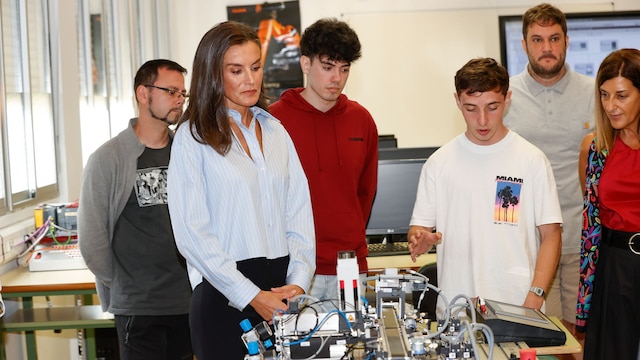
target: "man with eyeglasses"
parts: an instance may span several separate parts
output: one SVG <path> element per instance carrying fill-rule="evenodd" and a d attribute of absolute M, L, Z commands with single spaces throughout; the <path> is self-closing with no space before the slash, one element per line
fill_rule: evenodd
<path fill-rule="evenodd" d="M 81 253 L 88 267 L 96 275 L 96 286 L 103 310 L 114 313 L 119 342 L 121 359 L 193 359 L 188 318 L 191 294 L 185 261 L 176 249 L 167 203 L 167 172 L 173 135 L 168 126 L 174 124 L 180 119 L 187 94 L 184 83 L 186 69 L 172 60 L 150 60 L 142 65 L 135 76 L 134 88 L 140 114 L 131 120 L 128 128 L 104 144 L 91 155 L 83 172 L 78 219 L 78 234 Z"/>

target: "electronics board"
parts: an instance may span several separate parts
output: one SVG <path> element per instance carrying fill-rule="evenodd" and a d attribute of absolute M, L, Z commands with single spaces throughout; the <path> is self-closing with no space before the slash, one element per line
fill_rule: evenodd
<path fill-rule="evenodd" d="M 75 244 L 61 245 L 50 245 L 38 246 L 33 252 L 29 261 L 29 271 L 44 271 L 67 270 L 73 270 L 88 269 L 81 255 L 78 244 L 74 243 Z"/>

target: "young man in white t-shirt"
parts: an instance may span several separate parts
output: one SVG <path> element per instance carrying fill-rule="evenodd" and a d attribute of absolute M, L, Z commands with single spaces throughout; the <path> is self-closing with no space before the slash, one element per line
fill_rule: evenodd
<path fill-rule="evenodd" d="M 510 101 L 509 76 L 506 69 L 490 58 L 472 59 L 455 74 L 456 92 L 454 96 L 466 123 L 466 131 L 443 146 L 429 158 L 422 169 L 408 239 L 412 260 L 436 244 L 438 285 L 449 300 L 459 294 L 490 299 L 538 309 L 543 308 L 544 296 L 552 281 L 560 254 L 562 218 L 552 168 L 543 152 L 503 125 L 503 114 Z"/>

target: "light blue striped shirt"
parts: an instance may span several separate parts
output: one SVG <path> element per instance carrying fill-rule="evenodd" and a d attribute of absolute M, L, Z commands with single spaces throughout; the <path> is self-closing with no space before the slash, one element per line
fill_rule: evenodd
<path fill-rule="evenodd" d="M 306 292 L 315 271 L 315 235 L 308 183 L 291 139 L 280 122 L 259 107 L 252 107 L 253 119 L 248 130 L 241 124 L 240 113 L 229 109 L 229 114 L 239 126 L 250 149 L 251 157 L 244 151 L 235 135 L 229 153 L 224 157 L 208 145 L 199 143 L 192 137 L 189 121 L 179 126 L 174 138 L 168 173 L 168 202 L 176 243 L 181 254 L 186 258 L 191 285 L 193 289 L 205 278 L 230 301 L 229 305 L 242 311 L 261 290 L 236 269 L 236 261 L 262 257 L 273 259 L 290 255 L 286 283 L 298 285 Z M 256 136 L 256 121 L 260 122 L 264 155 Z"/>

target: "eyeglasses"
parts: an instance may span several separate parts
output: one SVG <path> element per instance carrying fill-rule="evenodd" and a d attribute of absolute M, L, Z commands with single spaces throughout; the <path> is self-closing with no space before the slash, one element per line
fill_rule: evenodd
<path fill-rule="evenodd" d="M 189 94 L 185 91 L 180 91 L 173 89 L 147 84 L 143 85 L 146 87 L 150 87 L 158 89 L 167 92 L 170 96 L 175 97 L 179 96 L 177 95 L 181 95 L 185 98 L 189 98 Z"/>

